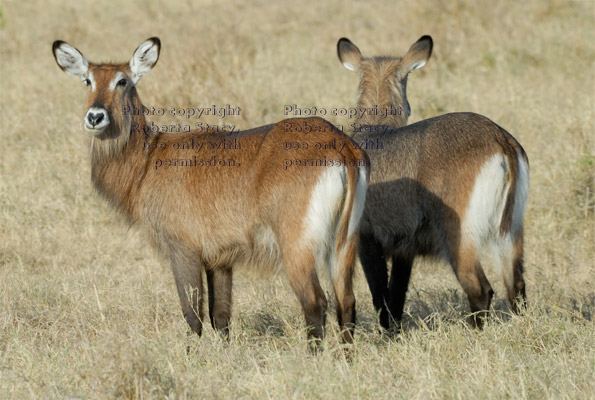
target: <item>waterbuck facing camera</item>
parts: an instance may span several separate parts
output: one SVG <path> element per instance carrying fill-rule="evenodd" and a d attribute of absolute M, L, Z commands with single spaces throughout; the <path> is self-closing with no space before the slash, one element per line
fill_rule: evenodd
<path fill-rule="evenodd" d="M 81 79 L 89 88 L 84 125 L 89 140 L 92 182 L 99 193 L 131 223 L 140 225 L 149 235 L 156 249 L 170 260 L 184 316 L 193 331 L 201 335 L 203 322 L 203 273 L 206 273 L 210 322 L 215 329 L 227 333 L 231 314 L 233 270 L 239 269 L 283 269 L 303 308 L 310 338 L 317 340 L 323 337 L 327 303 L 316 272 L 316 266 L 328 267 L 336 298 L 338 318 L 344 342 L 351 342 L 355 318 L 355 300 L 352 288 L 352 276 L 357 250 L 359 220 L 363 211 L 369 173 L 367 155 L 355 146 L 344 146 L 341 150 L 313 144 L 338 141 L 352 143 L 350 139 L 325 120 L 319 118 L 293 119 L 237 133 L 241 149 L 218 146 L 221 135 L 207 132 L 173 133 L 154 133 L 147 129 L 143 113 L 123 113 L 124 109 L 143 109 L 135 84 L 158 63 L 161 41 L 154 37 L 142 43 L 135 51 L 130 62 L 119 64 L 91 64 L 77 49 L 62 41 L 53 42 L 53 54 L 62 70 Z M 299 139 L 312 144 L 290 154 L 296 160 L 337 160 L 333 167 L 316 165 L 286 168 L 284 142 L 296 141 L 296 134 L 286 130 L 288 124 L 297 128 L 308 126 L 311 130 Z M 234 163 L 216 164 L 207 168 L 192 161 L 197 149 L 177 145 L 181 143 L 203 143 L 205 159 L 226 160 L 233 159 Z M 169 159 L 169 167 L 154 168 L 159 160 L 164 166 Z M 189 160 L 178 163 L 171 160 Z"/>

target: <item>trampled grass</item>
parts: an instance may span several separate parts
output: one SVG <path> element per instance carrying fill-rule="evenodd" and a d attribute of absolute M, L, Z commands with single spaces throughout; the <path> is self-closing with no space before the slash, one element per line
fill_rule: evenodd
<path fill-rule="evenodd" d="M 0 398 L 513 398 L 595 398 L 594 260 L 595 256 L 595 3 L 590 1 L 464 2 L 268 2 L 264 1 L 192 2 L 131 1 L 121 4 L 83 0 L 73 3 L 5 0 L 0 8 L 0 160 Z M 359 323 L 350 358 L 339 344 L 335 315 L 329 314 L 325 351 L 316 356 L 308 354 L 301 310 L 283 275 L 262 279 L 249 273 L 236 274 L 231 341 L 226 344 L 207 326 L 202 338 L 187 335 L 170 268 L 154 253 L 141 233 L 128 227 L 92 190 L 82 122 L 86 88 L 76 79 L 60 72 L 51 53 L 51 41 L 63 38 L 93 60 L 127 61 L 138 44 L 152 35 L 162 38 L 160 63 L 137 86 L 145 105 L 166 108 L 230 105 L 243 108 L 240 117 L 202 118 L 203 122 L 249 128 L 284 119 L 284 105 L 325 108 L 356 106 L 357 76 L 343 69 L 336 57 L 335 44 L 346 35 L 366 54 L 402 55 L 421 35 L 431 34 L 436 47 L 429 63 L 409 76 L 408 93 L 414 121 L 448 112 L 471 111 L 486 115 L 513 134 L 527 150 L 531 166 L 530 196 L 526 217 L 526 273 L 529 307 L 524 317 L 510 316 L 499 274 L 487 265 L 488 277 L 497 291 L 491 319 L 483 332 L 466 327 L 467 301 L 449 267 L 424 260 L 416 263 L 406 307 L 406 329 L 399 338 L 378 334 L 368 289 L 360 269 L 355 281 Z M 187 124 L 185 118 L 151 116 L 159 124 Z M 348 118 L 326 115 L 331 122 L 348 127 Z"/>

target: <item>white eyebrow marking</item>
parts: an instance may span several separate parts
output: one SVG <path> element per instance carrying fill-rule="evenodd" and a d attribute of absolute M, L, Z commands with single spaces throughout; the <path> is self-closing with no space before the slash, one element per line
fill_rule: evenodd
<path fill-rule="evenodd" d="M 96 85 L 95 81 L 93 77 L 93 72 L 90 72 L 87 78 L 85 79 L 90 79 L 89 80 L 91 83 L 91 91 L 95 91 L 96 87 Z M 84 82 L 86 80 L 84 79 L 83 79 Z"/>
<path fill-rule="evenodd" d="M 121 72 L 117 72 L 114 79 L 112 81 L 109 86 L 109 89 L 113 91 L 117 85 L 118 81 L 124 77 L 124 74 Z"/>

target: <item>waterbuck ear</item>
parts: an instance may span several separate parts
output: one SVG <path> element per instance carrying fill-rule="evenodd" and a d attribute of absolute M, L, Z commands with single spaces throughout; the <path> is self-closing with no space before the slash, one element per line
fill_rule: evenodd
<path fill-rule="evenodd" d="M 341 38 L 337 44 L 337 52 L 339 60 L 340 60 L 345 68 L 352 71 L 358 71 L 362 60 L 362 56 L 360 50 L 349 39 L 345 38 Z"/>
<path fill-rule="evenodd" d="M 432 51 L 433 47 L 433 41 L 431 37 L 432 36 L 424 35 L 418 41 L 414 43 L 403 58 L 401 63 L 407 68 L 407 72 L 420 68 L 424 66 L 431 56 Z"/>
<path fill-rule="evenodd" d="M 65 42 L 60 40 L 55 40 L 52 47 L 53 54 L 57 63 L 63 71 L 71 75 L 76 76 L 85 80 L 88 69 L 88 62 L 82 54 L 82 53 L 72 46 Z"/>
<path fill-rule="evenodd" d="M 132 58 L 129 63 L 132 74 L 132 79 L 135 85 L 142 76 L 150 71 L 156 64 L 159 57 L 161 43 L 159 38 L 153 37 L 143 42 L 135 51 Z"/>

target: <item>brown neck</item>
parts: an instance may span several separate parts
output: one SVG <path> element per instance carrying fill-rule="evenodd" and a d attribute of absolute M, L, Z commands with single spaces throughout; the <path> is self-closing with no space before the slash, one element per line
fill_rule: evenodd
<path fill-rule="evenodd" d="M 407 116 L 405 107 L 397 90 L 391 90 L 386 87 L 382 88 L 361 88 L 361 94 L 357 106 L 359 112 L 356 121 L 359 125 L 386 125 L 394 127 L 401 127 L 407 125 Z M 360 110 L 366 110 L 364 113 Z"/>
<path fill-rule="evenodd" d="M 93 184 L 100 194 L 117 209 L 121 211 L 131 223 L 137 219 L 137 213 L 133 201 L 142 181 L 144 175 L 146 151 L 144 151 L 143 143 L 148 137 L 143 128 L 147 125 L 143 115 L 124 114 L 118 109 L 118 115 L 110 115 L 112 121 L 106 131 L 102 133 L 101 138 L 91 137 L 90 141 L 91 163 L 91 175 Z M 136 90 L 132 88 L 131 96 L 128 98 L 130 109 L 142 110 L 142 104 Z"/>
<path fill-rule="evenodd" d="M 407 124 L 407 112 L 405 108 L 405 96 L 406 78 L 402 81 L 396 80 L 394 62 L 383 61 L 377 63 L 373 62 L 363 65 L 361 70 L 359 90 L 360 94 L 357 106 L 359 112 L 356 121 L 362 125 L 387 125 L 395 127 L 400 127 Z M 370 110 L 363 113 L 360 110 Z"/>

